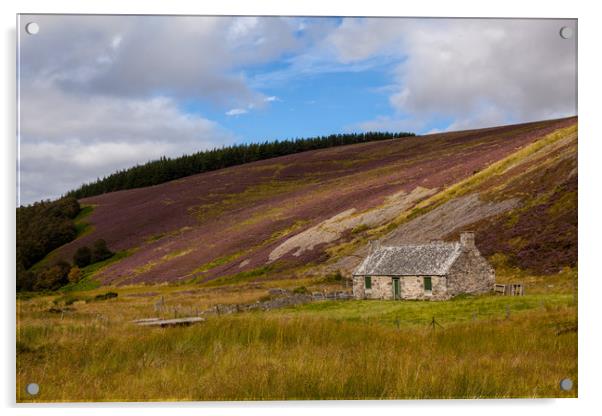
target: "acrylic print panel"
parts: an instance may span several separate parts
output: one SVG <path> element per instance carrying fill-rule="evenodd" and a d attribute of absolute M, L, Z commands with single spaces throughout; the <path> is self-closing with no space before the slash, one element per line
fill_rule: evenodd
<path fill-rule="evenodd" d="M 577 125 L 576 92 L 577 20 L 567 19 L 455 19 L 295 17 L 20 15 L 18 21 L 18 90 L 19 126 L 17 234 L 17 346 L 16 397 L 18 402 L 494 398 L 577 397 Z"/>

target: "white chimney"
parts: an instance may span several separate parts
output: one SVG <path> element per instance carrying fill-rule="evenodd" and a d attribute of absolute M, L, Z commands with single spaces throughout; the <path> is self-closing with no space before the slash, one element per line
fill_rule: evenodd
<path fill-rule="evenodd" d="M 460 236 L 460 241 L 461 247 L 465 250 L 471 250 L 476 248 L 475 243 L 475 239 L 474 232 L 462 232 Z"/>

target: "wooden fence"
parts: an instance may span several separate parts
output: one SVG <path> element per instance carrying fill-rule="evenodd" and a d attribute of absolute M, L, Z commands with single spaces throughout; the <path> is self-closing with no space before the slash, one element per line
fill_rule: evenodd
<path fill-rule="evenodd" d="M 494 293 L 506 296 L 524 296 L 524 285 L 521 283 L 514 283 L 512 284 L 494 284 Z"/>

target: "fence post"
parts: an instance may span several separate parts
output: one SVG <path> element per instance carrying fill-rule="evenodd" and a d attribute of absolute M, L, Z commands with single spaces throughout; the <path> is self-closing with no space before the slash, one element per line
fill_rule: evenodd
<path fill-rule="evenodd" d="M 431 325 L 433 330 L 435 330 L 436 326 L 438 326 L 442 328 L 444 327 L 436 321 L 434 316 L 433 315 L 432 320 L 430 324 Z"/>

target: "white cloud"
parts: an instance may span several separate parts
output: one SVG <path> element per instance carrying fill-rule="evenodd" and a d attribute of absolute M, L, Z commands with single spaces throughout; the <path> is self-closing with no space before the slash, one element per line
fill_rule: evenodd
<path fill-rule="evenodd" d="M 234 108 L 227 111 L 224 115 L 231 116 L 237 116 L 241 115 L 246 114 L 251 110 L 258 108 L 262 108 L 264 104 L 249 103 L 246 108 Z M 281 99 L 275 96 L 268 96 L 263 98 L 263 103 L 267 103 L 279 101 L 283 101 Z"/>
<path fill-rule="evenodd" d="M 397 56 L 398 62 L 393 68 L 397 87 L 390 96 L 391 107 L 399 116 L 425 120 L 441 117 L 455 119 L 448 128 L 454 129 L 558 117 L 576 114 L 576 40 L 563 40 L 558 33 L 560 26 L 575 26 L 575 21 L 519 19 L 347 19 L 327 39 L 336 49 L 340 62 L 355 63 L 385 57 Z"/>
<path fill-rule="evenodd" d="M 236 116 L 248 113 L 248 110 L 240 108 L 235 108 L 230 110 L 225 113 L 228 116 Z"/>

